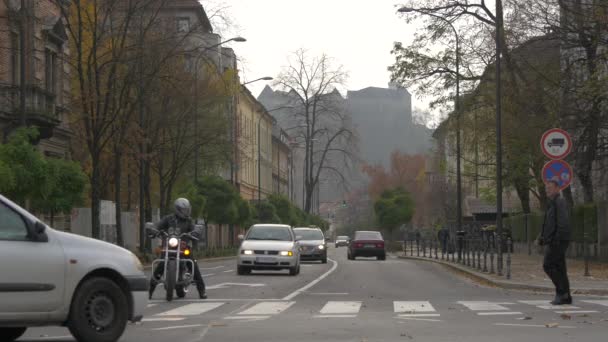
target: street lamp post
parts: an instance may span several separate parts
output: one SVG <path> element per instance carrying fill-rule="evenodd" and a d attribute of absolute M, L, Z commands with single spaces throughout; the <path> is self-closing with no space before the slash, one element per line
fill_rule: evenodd
<path fill-rule="evenodd" d="M 502 0 L 496 0 L 496 73 L 496 154 L 496 193 L 497 207 L 496 209 L 497 219 L 496 229 L 498 237 L 497 274 L 502 275 L 503 258 L 502 257 L 502 232 L 503 228 L 502 221 L 502 149 L 502 134 L 501 113 L 502 109 L 501 102 L 501 94 L 502 90 L 501 77 L 502 28 L 503 15 L 502 6 Z"/>
<path fill-rule="evenodd" d="M 421 12 L 422 13 L 441 20 L 447 23 L 451 28 L 453 30 L 456 41 L 456 92 L 455 105 L 457 133 L 456 135 L 457 169 L 457 229 L 459 232 L 462 228 L 462 191 L 461 168 L 461 124 L 460 101 L 460 75 L 459 71 L 460 65 L 460 38 L 458 32 L 453 24 L 447 19 L 432 13 Z M 402 7 L 399 12 L 404 13 L 419 12 L 415 9 L 406 7 Z"/>
<path fill-rule="evenodd" d="M 198 178 L 199 169 L 198 167 L 200 155 L 200 145 L 198 142 L 198 118 L 199 114 L 198 109 L 198 87 L 199 63 L 200 59 L 204 56 L 204 52 L 211 49 L 222 45 L 231 41 L 238 42 L 246 42 L 246 38 L 240 37 L 235 37 L 211 46 L 205 47 L 197 56 L 195 60 L 195 84 L 194 88 L 195 106 L 194 120 L 195 140 L 196 138 L 195 145 L 196 143 L 195 153 L 196 153 L 194 165 L 194 177 L 197 182 Z"/>

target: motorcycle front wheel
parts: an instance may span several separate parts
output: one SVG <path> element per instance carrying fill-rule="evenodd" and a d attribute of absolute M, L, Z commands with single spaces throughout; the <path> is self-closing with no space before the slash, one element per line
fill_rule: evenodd
<path fill-rule="evenodd" d="M 177 266 L 175 260 L 169 260 L 167 266 L 167 274 L 165 275 L 165 279 L 166 301 L 172 301 L 173 299 L 174 292 L 176 288 L 176 278 Z"/>

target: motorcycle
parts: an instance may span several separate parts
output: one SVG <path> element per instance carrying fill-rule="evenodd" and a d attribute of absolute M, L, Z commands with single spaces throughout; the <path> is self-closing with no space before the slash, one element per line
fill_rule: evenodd
<path fill-rule="evenodd" d="M 194 261 L 189 258 L 192 252 L 191 247 L 185 239 L 198 241 L 198 238 L 187 232 L 181 233 L 179 228 L 170 228 L 165 231 L 160 231 L 154 228 L 153 223 L 146 223 L 146 229 L 150 238 L 156 238 L 160 237 L 162 241 L 161 258 L 155 259 L 152 263 L 152 270 L 155 270 L 159 263 L 164 263 L 164 271 L 158 283 L 163 285 L 166 291 L 166 301 L 172 301 L 175 292 L 178 298 L 184 298 L 188 292 L 188 288 L 194 281 L 194 267 L 196 267 Z M 197 230 L 200 230 L 200 226 L 197 226 Z"/>

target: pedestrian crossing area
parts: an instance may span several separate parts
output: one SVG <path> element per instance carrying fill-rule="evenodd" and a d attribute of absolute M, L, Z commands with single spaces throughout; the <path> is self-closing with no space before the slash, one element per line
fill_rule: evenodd
<path fill-rule="evenodd" d="M 478 300 L 446 301 L 433 303 L 429 301 L 390 301 L 386 300 L 352 301 L 343 300 L 337 301 L 302 301 L 262 300 L 246 302 L 220 301 L 215 302 L 211 301 L 188 303 L 171 303 L 172 308 L 168 309 L 162 304 L 150 304 L 149 309 L 155 313 L 146 315 L 144 322 L 172 322 L 210 315 L 215 319 L 219 318 L 234 321 L 257 321 L 290 314 L 306 315 L 321 319 L 342 318 L 355 318 L 371 314 L 389 314 L 396 319 L 404 319 L 436 321 L 452 314 L 466 312 L 480 317 L 489 316 L 523 316 L 534 314 L 550 313 L 576 315 L 600 314 L 608 317 L 608 300 L 599 299 L 577 300 L 575 305 L 553 306 L 546 300 L 482 301 Z"/>

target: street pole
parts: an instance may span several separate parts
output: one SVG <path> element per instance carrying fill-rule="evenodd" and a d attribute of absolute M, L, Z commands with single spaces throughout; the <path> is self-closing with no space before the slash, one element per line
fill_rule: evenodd
<path fill-rule="evenodd" d="M 503 260 L 502 255 L 503 251 L 502 250 L 502 214 L 503 210 L 502 205 L 502 142 L 501 133 L 502 129 L 501 125 L 501 92 L 502 94 L 501 75 L 502 27 L 503 17 L 502 4 L 502 0 L 497 0 L 496 3 L 496 74 L 496 156 L 496 172 L 497 182 L 496 180 L 497 220 L 498 250 L 497 259 L 497 272 L 499 276 L 502 275 L 502 264 Z"/>
<path fill-rule="evenodd" d="M 20 29 L 19 40 L 20 48 L 19 46 L 20 58 L 20 123 L 23 128 L 27 125 L 26 100 L 26 41 L 27 17 L 26 0 L 21 0 L 21 8 Z"/>
<path fill-rule="evenodd" d="M 197 183 L 199 179 L 198 174 L 198 165 L 200 154 L 200 147 L 198 141 L 198 116 L 199 118 L 198 109 L 199 105 L 198 100 L 198 83 L 199 65 L 200 55 L 195 61 L 195 75 L 194 96 L 195 100 L 194 119 L 194 125 L 195 153 L 194 174 L 194 178 Z"/>
<path fill-rule="evenodd" d="M 258 137 L 257 141 L 258 145 L 258 210 L 260 209 L 261 205 L 261 186 L 262 188 L 261 180 L 261 121 L 263 117 L 263 113 L 261 113 L 260 117 L 258 120 Z"/>

